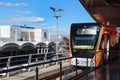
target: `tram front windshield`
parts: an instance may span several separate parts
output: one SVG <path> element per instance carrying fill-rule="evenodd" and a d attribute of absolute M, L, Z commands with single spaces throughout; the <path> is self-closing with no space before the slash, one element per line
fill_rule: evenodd
<path fill-rule="evenodd" d="M 72 36 L 71 37 L 72 42 L 71 40 L 72 44 L 72 48 L 75 49 L 94 49 L 97 42 L 98 34 L 99 30 L 97 26 L 88 26 L 90 27 L 86 26 L 81 26 L 83 27 L 73 27 L 71 33 Z"/>

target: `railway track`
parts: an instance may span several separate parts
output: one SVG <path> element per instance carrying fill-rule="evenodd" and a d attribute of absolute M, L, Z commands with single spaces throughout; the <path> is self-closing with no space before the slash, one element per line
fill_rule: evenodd
<path fill-rule="evenodd" d="M 84 72 L 80 69 L 78 69 L 76 73 L 76 71 L 72 71 L 68 70 L 62 71 L 62 74 L 59 72 L 55 74 L 53 74 L 49 76 L 39 79 L 40 80 L 74 80 L 78 79 L 83 76 L 91 72 L 92 71 L 94 70 L 86 69 Z M 67 75 L 66 72 L 69 72 Z"/>

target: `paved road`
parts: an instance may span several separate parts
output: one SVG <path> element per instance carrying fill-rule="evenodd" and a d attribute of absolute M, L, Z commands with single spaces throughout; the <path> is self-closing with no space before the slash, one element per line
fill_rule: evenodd
<path fill-rule="evenodd" d="M 109 63 L 109 64 L 104 66 L 100 68 L 95 71 L 93 71 L 87 75 L 86 75 L 79 79 L 77 80 L 120 80 L 120 58 L 118 59 L 117 59 Z"/>

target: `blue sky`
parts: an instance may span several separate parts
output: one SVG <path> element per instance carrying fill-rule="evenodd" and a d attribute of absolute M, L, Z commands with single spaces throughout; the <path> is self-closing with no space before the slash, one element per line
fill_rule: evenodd
<path fill-rule="evenodd" d="M 56 26 L 56 20 L 54 16 L 53 18 L 53 11 L 48 7 L 51 7 L 60 8 L 64 10 L 62 13 L 62 14 L 58 21 L 58 27 L 59 31 L 68 31 L 70 28 L 71 23 L 77 23 L 90 22 L 94 22 L 94 21 L 91 17 L 83 7 L 79 1 L 80 0 L 0 0 L 0 25 L 22 25 L 26 24 L 28 26 L 32 26 L 36 28 L 43 28 L 54 29 Z"/>

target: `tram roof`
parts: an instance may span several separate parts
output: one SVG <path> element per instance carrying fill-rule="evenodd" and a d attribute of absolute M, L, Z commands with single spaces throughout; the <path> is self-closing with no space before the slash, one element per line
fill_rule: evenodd
<path fill-rule="evenodd" d="M 120 0 L 79 0 L 86 9 L 88 12 L 93 18 L 93 20 L 94 18 L 96 22 L 101 23 L 105 25 L 119 27 L 120 23 Z"/>

